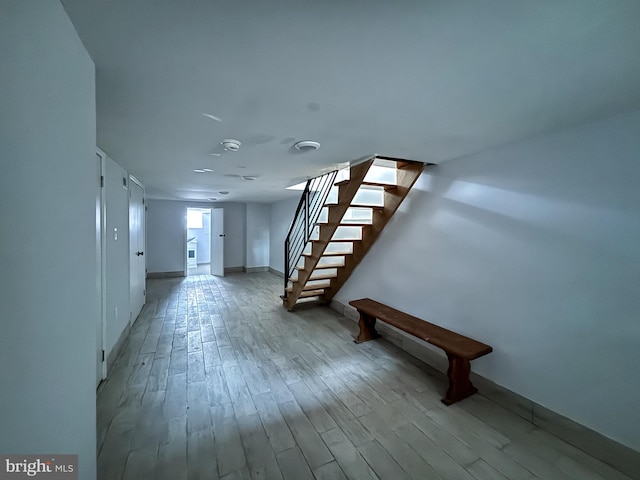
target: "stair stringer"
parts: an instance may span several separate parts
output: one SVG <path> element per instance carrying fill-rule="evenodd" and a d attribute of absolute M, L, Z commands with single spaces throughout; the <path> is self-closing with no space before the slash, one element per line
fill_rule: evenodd
<path fill-rule="evenodd" d="M 298 271 L 298 275 L 296 280 L 292 282 L 292 288 L 283 300 L 285 306 L 290 312 L 303 292 L 305 287 L 318 263 L 339 225 L 339 221 L 321 225 L 319 239 L 311 241 L 312 245 L 312 255 L 304 257 L 304 268 Z M 330 218 L 338 218 L 341 220 L 350 206 L 371 165 L 373 164 L 375 157 L 366 161 L 350 167 L 350 177 L 349 181 L 339 186 L 338 195 L 338 203 L 329 206 Z"/>
<path fill-rule="evenodd" d="M 330 286 L 324 289 L 324 294 L 320 296 L 324 302 L 329 303 L 351 275 L 353 271 L 373 245 L 391 218 L 405 198 L 425 168 L 425 164 L 418 162 L 407 162 L 403 167 L 397 167 L 397 188 L 384 191 L 384 208 L 373 212 L 373 221 L 371 226 L 363 229 L 361 242 L 354 242 L 352 255 L 345 257 L 345 266 L 337 269 L 337 276 L 331 280 Z"/>

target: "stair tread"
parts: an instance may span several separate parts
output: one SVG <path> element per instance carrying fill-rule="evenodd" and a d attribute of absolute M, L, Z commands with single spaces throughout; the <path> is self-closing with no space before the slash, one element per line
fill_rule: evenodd
<path fill-rule="evenodd" d="M 330 280 L 335 278 L 339 275 L 336 273 L 323 273 L 313 277 L 307 279 L 307 282 L 310 282 L 318 280 Z M 296 283 L 300 283 L 297 278 L 290 278 L 289 280 L 292 284 Z M 288 289 L 293 287 L 287 287 L 287 291 L 289 290 Z M 330 288 L 328 287 L 322 287 L 325 288 Z"/>
<path fill-rule="evenodd" d="M 312 275 L 309 279 L 310 280 L 315 280 L 330 279 L 338 277 L 336 273 L 322 273 L 324 274 L 319 274 L 315 276 Z"/>
<path fill-rule="evenodd" d="M 354 204 L 349 204 L 349 207 L 358 208 L 369 208 L 373 210 L 380 210 L 384 209 L 384 206 L 380 205 L 360 204 L 352 205 Z M 340 203 L 325 203 L 324 206 L 327 207 L 334 207 L 344 205 Z"/>
<path fill-rule="evenodd" d="M 364 186 L 383 187 L 385 190 L 390 189 L 394 189 L 398 186 L 395 184 L 381 182 L 369 181 L 362 181 L 359 185 Z M 339 187 L 350 184 L 350 180 L 343 180 L 334 184 L 334 185 Z"/>
<path fill-rule="evenodd" d="M 313 270 L 313 271 L 318 270 L 330 269 L 335 268 L 339 268 L 344 267 L 344 262 L 339 264 L 338 264 L 316 265 Z M 299 271 L 302 271 L 306 269 L 303 267 L 298 266 L 295 268 Z"/>
<path fill-rule="evenodd" d="M 396 166 L 399 168 L 410 165 L 422 164 L 427 166 L 431 165 L 435 165 L 434 163 L 412 160 L 400 158 L 381 155 L 376 155 L 375 160 L 382 160 L 384 161 L 395 162 Z"/>
<path fill-rule="evenodd" d="M 326 251 L 322 253 L 321 257 L 324 256 L 341 256 L 350 255 L 354 252 L 350 251 L 340 251 L 326 252 Z M 310 257 L 313 255 L 310 253 L 303 253 L 302 255 L 306 257 Z"/>
<path fill-rule="evenodd" d="M 382 210 L 385 208 L 384 205 L 378 205 L 363 203 L 352 203 L 348 206 L 352 207 L 363 208 L 369 208 L 373 209 Z"/>
<path fill-rule="evenodd" d="M 308 292 L 314 292 L 319 290 L 323 292 L 324 294 L 324 289 L 329 287 L 332 285 L 329 283 L 324 284 L 324 283 L 320 285 L 305 285 L 301 293 Z M 293 287 L 287 287 L 287 292 L 289 293 L 293 293 Z"/>
<path fill-rule="evenodd" d="M 335 243 L 342 242 L 358 242 L 363 240 L 361 239 L 332 239 L 328 242 L 330 243 L 335 242 Z M 310 240 L 313 242 L 317 242 L 320 240 Z"/>
<path fill-rule="evenodd" d="M 329 226 L 361 226 L 363 227 L 372 225 L 372 223 L 370 222 L 317 222 L 316 225 L 320 225 L 320 226 L 324 225 Z"/>
<path fill-rule="evenodd" d="M 312 285 L 306 284 L 302 289 L 303 291 L 308 290 L 320 290 L 331 287 L 331 281 L 327 282 L 317 283 Z M 287 292 L 292 292 L 293 290 L 293 286 L 289 286 L 288 288 L 287 286 Z M 307 280 L 308 283 L 312 280 Z"/>
<path fill-rule="evenodd" d="M 323 283 L 311 285 L 306 284 L 303 288 L 303 293 L 304 291 L 317 290 L 323 290 L 330 287 L 330 282 L 323 282 Z M 293 287 L 291 286 L 287 287 L 287 291 L 291 293 L 293 291 Z"/>
<path fill-rule="evenodd" d="M 313 276 L 313 272 L 312 275 L 307 281 L 324 280 L 329 280 L 337 277 L 337 273 L 324 273 Z M 298 279 L 297 278 L 295 279 L 291 279 L 289 280 L 293 283 L 298 283 Z"/>
<path fill-rule="evenodd" d="M 324 294 L 324 290 L 318 290 L 314 291 L 305 291 L 301 293 L 298 297 L 299 298 L 303 298 L 314 297 L 319 296 Z"/>
<path fill-rule="evenodd" d="M 386 189 L 393 189 L 397 188 L 397 185 L 388 183 L 377 182 L 371 181 L 363 181 L 360 185 L 371 186 L 383 187 Z"/>

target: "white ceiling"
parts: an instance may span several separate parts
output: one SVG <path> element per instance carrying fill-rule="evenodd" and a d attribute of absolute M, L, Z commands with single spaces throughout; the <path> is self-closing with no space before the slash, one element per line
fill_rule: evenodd
<path fill-rule="evenodd" d="M 284 188 L 299 179 L 316 175 L 336 165 L 376 153 L 439 163 L 490 148 L 640 107 L 640 2 L 633 0 L 227 0 L 61 0 L 97 67 L 98 144 L 115 160 L 143 182 L 149 198 L 270 202 L 295 195 Z M 316 140 L 323 146 L 317 151 L 301 154 L 291 147 L 298 140 Z M 221 153 L 220 140 L 233 137 L 244 144 L 238 152 Z M 221 123 L 202 116 L 202 112 L 221 118 Z M 241 180 L 242 175 L 257 175 L 256 181 Z M 211 168 L 213 173 L 194 173 L 197 168 Z"/>

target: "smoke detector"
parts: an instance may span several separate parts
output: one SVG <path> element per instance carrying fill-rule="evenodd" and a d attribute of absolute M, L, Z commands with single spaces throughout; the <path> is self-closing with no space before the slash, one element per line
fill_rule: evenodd
<path fill-rule="evenodd" d="M 294 147 L 299 151 L 303 152 L 314 151 L 320 148 L 320 144 L 319 143 L 315 141 L 306 140 L 304 141 L 300 141 L 294 144 Z"/>
<path fill-rule="evenodd" d="M 225 139 L 220 142 L 225 150 L 234 152 L 239 150 L 241 146 L 241 142 L 237 140 L 233 139 Z"/>

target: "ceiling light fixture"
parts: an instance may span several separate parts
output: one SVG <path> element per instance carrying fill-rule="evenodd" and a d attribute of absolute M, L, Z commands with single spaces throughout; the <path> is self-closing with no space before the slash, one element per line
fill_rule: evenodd
<path fill-rule="evenodd" d="M 208 173 L 213 172 L 213 170 L 208 168 L 204 168 L 200 169 L 194 169 L 193 171 L 197 173 Z"/>
<path fill-rule="evenodd" d="M 218 193 L 222 195 L 226 195 L 230 193 L 227 191 L 219 191 Z"/>
<path fill-rule="evenodd" d="M 257 176 L 251 175 L 245 175 L 247 176 L 242 176 L 242 178 L 243 180 L 252 181 L 257 179 Z"/>
<path fill-rule="evenodd" d="M 220 142 L 225 150 L 235 152 L 239 150 L 241 146 L 242 145 L 240 141 L 233 139 L 225 139 Z"/>
<path fill-rule="evenodd" d="M 300 141 L 294 144 L 294 146 L 298 151 L 305 152 L 314 151 L 320 148 L 320 143 L 319 143 L 315 141 L 308 140 L 304 140 L 306 141 Z"/>

